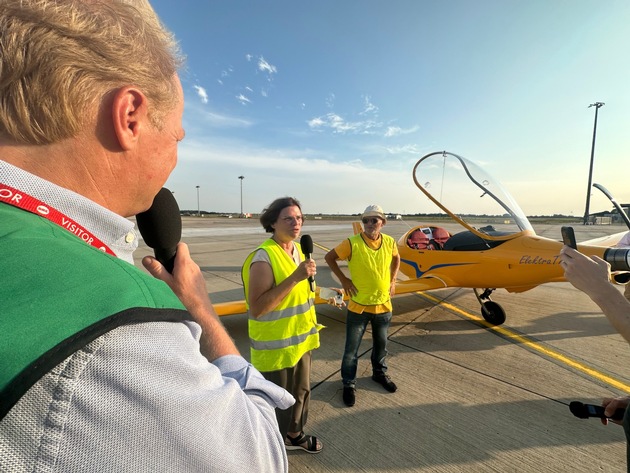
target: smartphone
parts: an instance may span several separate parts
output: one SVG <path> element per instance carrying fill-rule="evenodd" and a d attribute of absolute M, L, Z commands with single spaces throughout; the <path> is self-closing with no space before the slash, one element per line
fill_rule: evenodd
<path fill-rule="evenodd" d="M 569 406 L 572 414 L 579 418 L 585 419 L 593 417 L 602 419 L 608 417 L 604 414 L 605 408 L 601 406 L 589 404 L 584 404 L 578 401 L 572 401 Z M 623 419 L 625 412 L 625 408 L 617 408 L 611 419 L 619 421 Z"/>
<path fill-rule="evenodd" d="M 334 298 L 334 304 L 339 305 L 343 304 L 343 294 L 338 293 L 336 290 L 323 287 L 321 288 L 320 289 L 320 297 L 323 299 L 330 300 L 328 299 Z"/>
<path fill-rule="evenodd" d="M 577 245 L 573 228 L 569 226 L 564 226 L 562 227 L 561 228 L 561 233 L 564 244 L 574 249 L 577 249 Z"/>

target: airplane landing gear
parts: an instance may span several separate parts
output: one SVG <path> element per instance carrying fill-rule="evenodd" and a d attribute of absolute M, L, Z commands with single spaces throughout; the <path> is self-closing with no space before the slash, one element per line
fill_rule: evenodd
<path fill-rule="evenodd" d="M 501 305 L 491 300 L 490 296 L 494 289 L 486 288 L 483 293 L 479 294 L 477 289 L 473 290 L 481 306 L 481 313 L 484 319 L 491 325 L 500 325 L 504 323 L 506 319 L 506 314 Z"/>

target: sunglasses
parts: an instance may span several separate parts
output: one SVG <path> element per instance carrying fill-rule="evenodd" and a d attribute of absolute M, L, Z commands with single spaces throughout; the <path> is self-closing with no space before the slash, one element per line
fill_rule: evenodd
<path fill-rule="evenodd" d="M 363 224 L 369 224 L 374 225 L 378 223 L 380 219 L 376 218 L 363 218 L 362 221 Z"/>

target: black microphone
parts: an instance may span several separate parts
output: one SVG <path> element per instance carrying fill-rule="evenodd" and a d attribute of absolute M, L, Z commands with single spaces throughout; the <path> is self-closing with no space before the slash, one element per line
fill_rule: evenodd
<path fill-rule="evenodd" d="M 306 259 L 310 259 L 313 251 L 313 242 L 311 236 L 306 234 L 301 236 L 300 243 L 302 252 Z M 315 284 L 313 276 L 309 276 L 308 279 L 310 285 L 310 289 L 313 293 L 315 290 Z"/>
<path fill-rule="evenodd" d="M 590 404 L 584 404 L 578 401 L 572 401 L 569 406 L 571 413 L 577 417 L 582 419 L 586 419 L 591 417 L 602 418 L 608 418 L 604 413 L 605 409 L 604 407 Z M 624 408 L 617 408 L 610 419 L 618 421 L 622 420 L 626 409 Z"/>
<path fill-rule="evenodd" d="M 177 245 L 181 239 L 182 225 L 180 211 L 177 203 L 171 191 L 166 188 L 162 188 L 155 197 L 151 206 L 147 211 L 137 214 L 136 217 L 138 228 L 146 244 L 153 249 L 157 260 L 164 265 L 168 272 L 172 274 Z"/>

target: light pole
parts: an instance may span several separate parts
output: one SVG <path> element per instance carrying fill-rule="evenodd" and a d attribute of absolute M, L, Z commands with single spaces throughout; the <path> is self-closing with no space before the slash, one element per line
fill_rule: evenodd
<path fill-rule="evenodd" d="M 243 211 L 243 180 L 245 176 L 241 175 L 242 176 L 238 176 L 238 178 L 240 181 L 240 217 L 242 217 L 244 216 Z"/>
<path fill-rule="evenodd" d="M 198 185 L 196 186 L 197 192 L 197 199 L 198 215 L 200 218 L 200 212 L 199 195 L 199 190 L 200 186 Z"/>
<path fill-rule="evenodd" d="M 594 124 L 591 153 L 588 183 L 586 198 L 586 206 L 584 215 L 583 220 L 583 225 L 587 225 L 589 218 L 590 194 L 591 194 L 592 178 L 594 158 L 594 153 L 596 137 L 597 122 L 598 112 L 599 108 L 606 104 L 600 102 L 596 102 L 591 104 L 590 104 L 588 108 L 592 107 L 596 107 L 595 113 Z"/>

